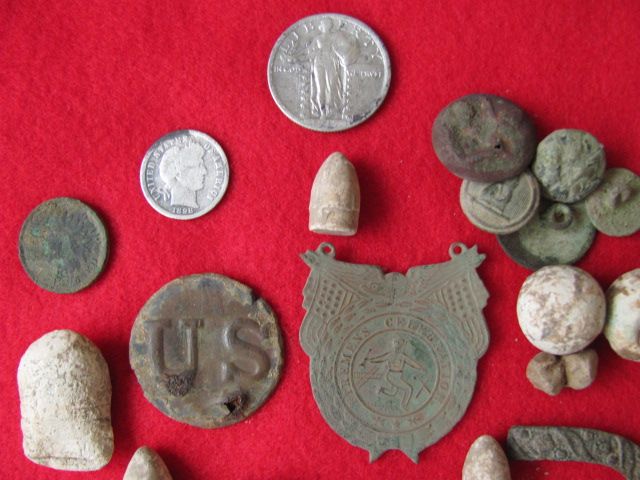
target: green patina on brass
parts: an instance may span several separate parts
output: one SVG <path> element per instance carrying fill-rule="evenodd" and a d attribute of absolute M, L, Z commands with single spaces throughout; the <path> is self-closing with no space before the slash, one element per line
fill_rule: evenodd
<path fill-rule="evenodd" d="M 71 198 L 60 197 L 49 200 L 37 206 L 26 219 L 21 230 L 19 240 L 19 256 L 24 269 L 32 280 L 42 288 L 57 293 L 73 293 L 86 287 L 93 282 L 102 270 L 107 256 L 108 244 L 106 230 L 96 213 L 81 201 Z"/>
<path fill-rule="evenodd" d="M 508 256 L 521 265 L 532 270 L 536 270 L 546 265 L 573 264 L 583 257 L 592 244 L 596 231 L 586 214 L 584 202 L 569 205 L 542 201 L 536 216 L 520 230 L 514 233 L 498 236 L 498 241 Z"/>
<path fill-rule="evenodd" d="M 561 129 L 553 132 L 543 139 L 538 146 L 535 160 L 532 165 L 532 171 L 540 182 L 543 196 L 554 201 L 566 203 L 573 203 L 582 200 L 599 185 L 602 180 L 606 164 L 604 148 L 595 137 L 586 132 L 572 129 Z"/>
<path fill-rule="evenodd" d="M 629 170 L 621 168 L 612 168 L 605 172 L 604 179 L 598 188 L 586 199 L 586 211 L 594 226 L 601 232 L 611 236 L 624 236 L 631 235 L 640 229 L 640 178 Z"/>
<path fill-rule="evenodd" d="M 442 438 L 462 417 L 472 397 L 476 378 L 476 363 L 488 347 L 488 333 L 482 312 L 489 295 L 476 272 L 485 256 L 460 244 L 451 245 L 449 262 L 411 268 L 406 274 L 384 273 L 380 267 L 336 261 L 332 244 L 324 243 L 315 251 L 307 251 L 302 257 L 311 270 L 304 292 L 304 307 L 307 311 L 300 333 L 301 346 L 311 358 L 310 374 L 314 397 L 323 416 L 333 430 L 352 444 L 369 451 L 371 462 L 387 450 L 399 449 L 417 463 L 420 451 Z"/>

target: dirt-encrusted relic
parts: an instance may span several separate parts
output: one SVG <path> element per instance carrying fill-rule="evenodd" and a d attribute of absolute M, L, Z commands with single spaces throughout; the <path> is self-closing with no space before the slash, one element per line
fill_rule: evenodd
<path fill-rule="evenodd" d="M 583 462 L 604 465 L 616 470 L 625 476 L 627 480 L 640 480 L 640 446 L 621 436 L 598 430 L 590 429 L 554 426 L 514 426 L 509 430 L 507 442 L 507 453 L 510 460 L 546 460 Z"/>
<path fill-rule="evenodd" d="M 352 264 L 335 260 L 335 248 L 324 242 L 314 251 L 308 251 L 301 256 L 311 270 L 304 292 L 303 305 L 307 312 L 300 330 L 300 343 L 311 359 L 310 372 L 313 394 L 323 416 L 333 430 L 353 445 L 368 450 L 372 462 L 387 450 L 399 449 L 417 463 L 420 451 L 442 438 L 461 419 L 472 397 L 476 379 L 476 364 L 488 347 L 488 332 L 482 312 L 489 295 L 476 271 L 485 258 L 475 247 L 468 249 L 462 244 L 453 244 L 450 249 L 451 261 L 432 265 L 412 267 L 405 275 L 393 272 L 385 274 L 379 266 Z"/>
<path fill-rule="evenodd" d="M 161 457 L 152 449 L 146 446 L 138 448 L 130 461 L 124 475 L 123 480 L 172 480 L 172 477 L 167 467 Z"/>
<path fill-rule="evenodd" d="M 250 288 L 232 279 L 216 274 L 198 274 L 175 279 L 164 286 L 149 299 L 138 315 L 132 329 L 129 350 L 130 362 L 147 399 L 163 413 L 178 421 L 205 428 L 223 427 L 241 421 L 254 412 L 269 396 L 277 384 L 283 364 L 281 336 L 275 315 L 264 300 L 255 296 Z"/>
<path fill-rule="evenodd" d="M 635 361 L 640 361 L 640 267 L 622 275 L 614 281 L 607 291 L 607 318 L 604 333 L 614 351 L 623 358 Z"/>
<path fill-rule="evenodd" d="M 529 116 L 519 107 L 507 99 L 493 95 L 479 94 L 471 94 L 458 99 L 445 107 L 438 115 L 434 122 L 432 130 L 432 141 L 437 157 L 450 172 L 462 178 L 479 182 L 497 182 L 516 176 L 526 169 L 534 157 L 536 145 L 535 129 Z"/>
<path fill-rule="evenodd" d="M 542 351 L 531 359 L 526 370 L 527 377 L 534 387 L 552 396 L 559 394 L 565 386 L 577 390 L 585 389 L 592 384 L 596 378 L 598 365 L 598 357 L 596 351 L 592 349 L 587 349 L 579 352 L 563 356 L 553 355 Z"/>
<path fill-rule="evenodd" d="M 107 363 L 98 348 L 87 338 L 71 330 L 56 330 L 46 334 L 31 344 L 22 357 L 18 369 L 18 380 L 24 453 L 31 461 L 54 469 L 74 471 L 93 471 L 102 468 L 110 461 L 114 447 L 111 419 L 111 384 Z"/>
<path fill-rule="evenodd" d="M 604 293 L 596 280 L 587 272 L 576 267 L 564 265 L 556 265 L 544 267 L 530 275 L 525 281 L 520 291 L 517 302 L 517 314 L 520 327 L 528 340 L 542 351 L 556 355 L 565 355 L 577 352 L 585 348 L 601 333 L 604 326 L 606 305 Z"/>
<path fill-rule="evenodd" d="M 353 165 L 341 152 L 334 152 L 325 160 L 317 173 L 312 186 L 309 207 L 309 230 L 318 233 L 345 236 L 355 235 L 358 226 L 360 207 L 360 189 L 357 175 Z"/>
<path fill-rule="evenodd" d="M 467 454 L 463 467 L 462 476 L 462 480 L 511 480 L 510 467 L 504 451 L 500 445 L 492 436 L 486 435 L 482 435 L 473 442 Z"/>

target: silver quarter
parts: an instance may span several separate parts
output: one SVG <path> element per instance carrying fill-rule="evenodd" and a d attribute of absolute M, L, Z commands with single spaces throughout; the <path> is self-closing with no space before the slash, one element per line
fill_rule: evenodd
<path fill-rule="evenodd" d="M 297 124 L 309 129 L 327 132 L 344 130 L 360 124 L 372 115 L 383 101 L 389 88 L 391 73 L 388 53 L 378 36 L 366 25 L 358 20 L 344 15 L 327 13 L 306 17 L 289 27 L 276 42 L 271 53 L 268 65 L 268 83 L 273 98 L 284 114 Z"/>
<path fill-rule="evenodd" d="M 167 217 L 183 220 L 188 220 L 202 216 L 214 208 L 224 196 L 229 180 L 229 169 L 226 155 L 218 143 L 208 135 L 195 130 L 179 130 L 167 134 L 154 143 L 145 154 L 140 171 L 140 181 L 144 197 L 156 211 Z"/>

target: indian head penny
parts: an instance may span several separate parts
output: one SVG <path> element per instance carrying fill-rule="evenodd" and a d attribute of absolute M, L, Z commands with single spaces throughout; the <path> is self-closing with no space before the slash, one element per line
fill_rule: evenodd
<path fill-rule="evenodd" d="M 214 208 L 224 196 L 229 180 L 229 169 L 226 156 L 220 145 L 211 137 L 201 132 L 193 130 L 178 130 L 170 133 L 162 137 L 151 146 L 144 156 L 140 172 L 140 181 L 143 193 L 146 199 L 155 210 L 166 217 L 183 220 L 193 219 L 202 216 Z"/>
<path fill-rule="evenodd" d="M 22 227 L 19 238 L 19 254 L 20 260 L 29 277 L 43 289 L 57 293 L 71 293 L 76 292 L 90 285 L 102 271 L 108 252 L 108 242 L 106 230 L 98 215 L 84 203 L 76 199 L 64 197 L 47 200 L 39 205 L 29 214 Z"/>
<path fill-rule="evenodd" d="M 215 428 L 234 424 L 252 414 L 269 396 L 277 384 L 282 367 L 282 343 L 276 317 L 266 302 L 255 296 L 250 288 L 236 281 L 221 275 L 208 273 L 181 277 L 166 284 L 149 299 L 138 315 L 132 329 L 129 350 L 130 362 L 147 399 L 162 412 L 177 421 L 204 428 Z"/>
<path fill-rule="evenodd" d="M 338 14 L 320 14 L 303 18 L 287 29 L 275 43 L 268 64 L 268 82 L 271 93 L 278 106 L 287 117 L 299 125 L 314 130 L 326 132 L 345 130 L 363 122 L 375 112 L 385 98 L 389 87 L 391 74 L 389 57 L 383 44 L 376 34 L 365 24 L 353 18 Z"/>

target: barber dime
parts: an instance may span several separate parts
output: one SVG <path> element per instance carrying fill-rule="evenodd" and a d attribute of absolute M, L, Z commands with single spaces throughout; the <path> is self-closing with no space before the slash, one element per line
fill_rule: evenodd
<path fill-rule="evenodd" d="M 389 87 L 391 73 L 389 57 L 380 39 L 367 25 L 351 17 L 337 14 L 321 14 L 304 18 L 287 29 L 277 41 L 271 53 L 268 66 L 268 80 L 271 93 L 276 103 L 286 116 L 303 127 L 324 132 L 344 130 L 359 124 L 372 115 L 384 100 Z"/>
<path fill-rule="evenodd" d="M 130 361 L 147 399 L 162 412 L 175 420 L 204 428 L 214 428 L 230 425 L 242 420 L 251 414 L 266 400 L 277 384 L 283 364 L 280 332 L 275 315 L 264 300 L 255 296 L 250 288 L 232 279 L 217 274 L 200 274 L 179 278 L 168 283 L 149 299 L 138 315 L 132 329 L 129 351 Z"/>
<path fill-rule="evenodd" d="M 104 226 L 96 213 L 81 201 L 71 198 L 60 197 L 46 201 L 39 205 L 29 214 L 22 227 L 19 239 L 19 256 L 24 269 L 32 280 L 42 288 L 57 293 L 73 293 L 86 287 L 93 282 L 102 270 L 107 254 L 107 235 Z"/>
<path fill-rule="evenodd" d="M 176 219 L 186 220 L 200 217 L 215 207 L 223 197 L 229 181 L 229 168 L 225 153 L 215 140 L 204 133 L 193 130 L 180 130 L 168 134 L 156 141 L 145 154 L 140 171 L 140 182 L 145 197 L 151 206 L 162 215 Z"/>

